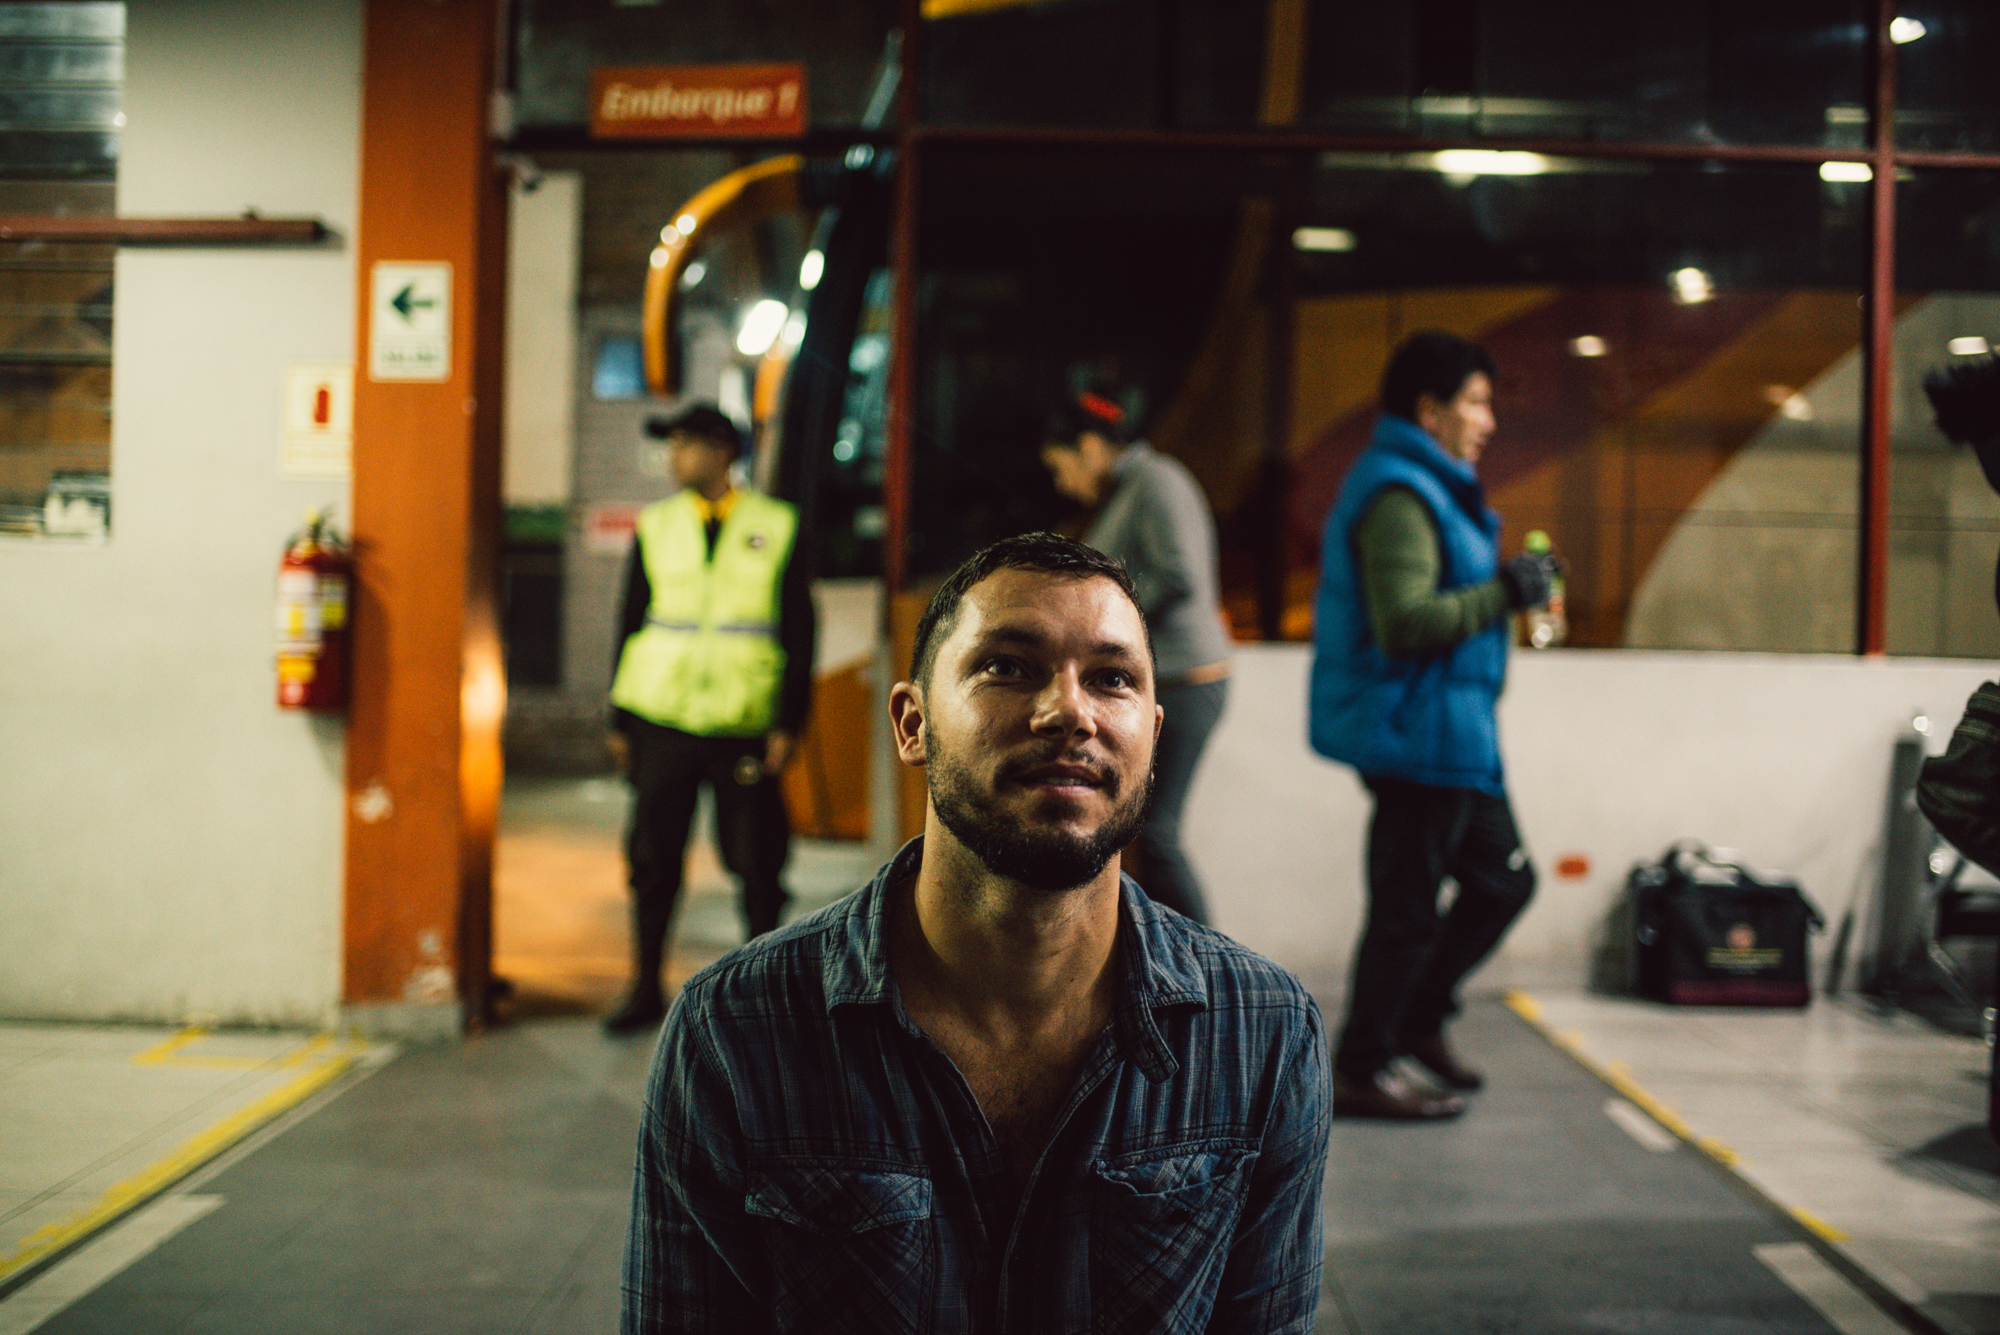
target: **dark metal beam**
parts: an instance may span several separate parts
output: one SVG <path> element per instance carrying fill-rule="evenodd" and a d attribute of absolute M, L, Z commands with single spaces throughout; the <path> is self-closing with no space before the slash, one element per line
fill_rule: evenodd
<path fill-rule="evenodd" d="M 1393 136 L 1334 134 L 1287 130 L 1195 131 L 929 126 L 916 129 L 913 136 L 927 143 L 1041 147 L 1085 147 L 1176 150 L 1208 149 L 1425 155 L 1444 150 L 1468 149 L 1530 152 L 1557 158 L 1586 159 L 1765 163 L 1813 165 L 1829 161 L 1875 162 L 1879 150 L 1875 146 L 1852 148 L 1793 145 L 1741 145 L 1663 142 L 1602 142 L 1574 139 Z M 1991 169 L 2000 166 L 2000 154 L 1920 152 L 1896 153 L 1897 164 Z"/>
<path fill-rule="evenodd" d="M 1878 0 L 1871 35 L 1873 98 L 1871 119 L 1870 268 L 1864 309 L 1862 426 L 1856 602 L 1856 653 L 1879 656 L 1885 649 L 1891 386 L 1894 328 L 1895 270 L 1895 51 L 1890 32 L 1897 0 Z"/>
<path fill-rule="evenodd" d="M 918 177 L 920 154 L 916 130 L 922 115 L 923 58 L 921 0 L 903 0 L 900 80 L 897 99 L 899 139 L 889 258 L 894 283 L 884 482 L 885 525 L 882 574 L 890 597 L 902 591 L 906 583 L 914 474 L 915 388 L 918 258 Z"/>

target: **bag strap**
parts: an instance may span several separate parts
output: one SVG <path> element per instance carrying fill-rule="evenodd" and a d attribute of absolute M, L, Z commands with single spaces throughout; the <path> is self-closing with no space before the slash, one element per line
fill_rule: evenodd
<path fill-rule="evenodd" d="M 1670 874 L 1678 873 L 1691 885 L 1703 884 L 1686 868 L 1683 858 L 1703 866 L 1733 873 L 1742 887 L 1770 892 L 1775 895 L 1793 895 L 1806 907 L 1812 931 L 1817 932 L 1824 930 L 1825 918 L 1815 903 L 1796 882 L 1773 885 L 1765 882 L 1743 862 L 1717 856 L 1734 850 L 1716 850 L 1697 839 L 1675 840 L 1662 855 L 1659 865 Z"/>
<path fill-rule="evenodd" d="M 1754 882 L 1758 879 L 1751 870 L 1741 862 L 1717 856 L 1718 852 L 1728 852 L 1733 850 L 1716 850 L 1696 839 L 1682 839 L 1671 844 L 1661 858 L 1661 864 L 1670 871 L 1680 871 L 1687 876 L 1686 864 L 1690 862 L 1709 868 L 1733 873 L 1737 876 Z"/>

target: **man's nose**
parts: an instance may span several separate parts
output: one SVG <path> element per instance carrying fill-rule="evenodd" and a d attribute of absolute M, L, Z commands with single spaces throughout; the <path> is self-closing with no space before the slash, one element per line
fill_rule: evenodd
<path fill-rule="evenodd" d="M 1077 673 L 1071 670 L 1055 672 L 1037 694 L 1031 726 L 1038 734 L 1067 736 L 1078 733 L 1088 733 L 1093 727 L 1089 698 Z"/>

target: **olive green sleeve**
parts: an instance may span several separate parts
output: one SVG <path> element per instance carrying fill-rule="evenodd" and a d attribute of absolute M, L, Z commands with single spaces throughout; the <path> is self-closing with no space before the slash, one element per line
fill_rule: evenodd
<path fill-rule="evenodd" d="M 1438 589 L 1441 561 L 1438 533 L 1425 504 L 1407 486 L 1386 487 L 1364 513 L 1354 532 L 1371 627 L 1384 652 L 1397 658 L 1442 653 L 1508 615 L 1506 591 L 1498 578 L 1449 590 Z"/>

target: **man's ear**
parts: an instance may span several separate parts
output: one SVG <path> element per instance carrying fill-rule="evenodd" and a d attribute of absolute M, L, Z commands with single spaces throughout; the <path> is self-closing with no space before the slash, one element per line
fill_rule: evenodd
<path fill-rule="evenodd" d="M 925 765 L 924 727 L 924 705 L 921 686 L 912 681 L 900 681 L 892 687 L 889 705 L 893 735 L 899 760 L 906 766 L 920 768 Z"/>
<path fill-rule="evenodd" d="M 1428 433 L 1435 434 L 1433 424 L 1444 405 L 1434 396 L 1426 392 L 1420 392 L 1415 401 L 1415 423 Z"/>

